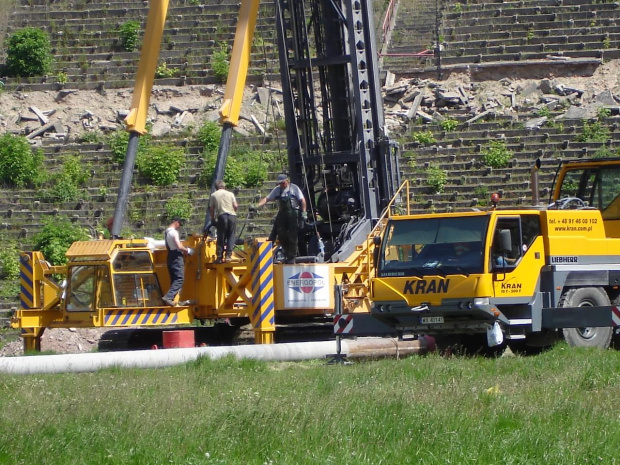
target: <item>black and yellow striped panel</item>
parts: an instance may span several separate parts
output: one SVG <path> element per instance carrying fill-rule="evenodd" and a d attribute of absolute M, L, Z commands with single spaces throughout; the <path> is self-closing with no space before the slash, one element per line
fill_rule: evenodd
<path fill-rule="evenodd" d="M 20 304 L 22 309 L 27 309 L 34 308 L 35 304 L 34 288 L 33 285 L 32 253 L 24 253 L 20 255 Z"/>
<path fill-rule="evenodd" d="M 273 289 L 274 284 L 273 279 L 273 263 L 272 242 L 257 242 L 251 253 L 251 267 L 253 280 L 251 284 L 252 300 L 252 322 L 254 328 L 270 329 L 274 327 L 275 323 L 275 309 Z"/>
<path fill-rule="evenodd" d="M 161 325 L 176 324 L 179 322 L 178 315 L 178 310 L 173 310 L 174 307 L 163 307 L 159 308 L 121 309 L 104 310 L 104 326 L 131 326 L 154 325 Z"/>

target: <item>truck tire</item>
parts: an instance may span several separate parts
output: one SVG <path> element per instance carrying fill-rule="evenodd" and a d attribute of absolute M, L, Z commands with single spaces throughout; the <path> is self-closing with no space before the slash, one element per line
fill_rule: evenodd
<path fill-rule="evenodd" d="M 604 349 L 609 348 L 613 330 L 611 327 L 582 327 L 580 328 L 566 328 L 562 329 L 564 338 L 570 346 L 579 347 L 594 347 Z M 565 292 L 560 299 L 559 307 L 583 307 L 606 306 L 611 305 L 609 298 L 605 291 L 599 287 L 585 287 L 583 288 L 572 288 Z"/>

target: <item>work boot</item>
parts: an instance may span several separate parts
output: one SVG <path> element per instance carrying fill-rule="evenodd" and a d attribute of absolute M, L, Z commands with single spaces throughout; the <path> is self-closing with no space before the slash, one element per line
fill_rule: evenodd
<path fill-rule="evenodd" d="M 166 298 L 162 298 L 162 302 L 163 301 L 165 305 L 174 307 L 174 306 L 178 305 L 174 301 Z"/>
<path fill-rule="evenodd" d="M 232 253 L 227 253 L 225 257 L 226 262 L 230 262 L 232 259 Z"/>
<path fill-rule="evenodd" d="M 214 262 L 216 264 L 220 264 L 224 262 L 222 257 L 218 257 Z"/>

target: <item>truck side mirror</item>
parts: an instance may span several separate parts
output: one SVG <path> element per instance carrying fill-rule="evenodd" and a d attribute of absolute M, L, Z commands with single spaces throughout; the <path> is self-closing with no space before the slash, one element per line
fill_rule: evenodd
<path fill-rule="evenodd" d="M 373 243 L 375 247 L 373 251 L 373 265 L 376 271 L 378 264 L 379 254 L 381 242 L 381 237 L 379 236 L 374 236 L 373 239 Z"/>
<path fill-rule="evenodd" d="M 506 253 L 510 253 L 512 250 L 512 246 L 511 231 L 508 229 L 501 229 L 498 234 L 498 247 L 500 252 Z"/>

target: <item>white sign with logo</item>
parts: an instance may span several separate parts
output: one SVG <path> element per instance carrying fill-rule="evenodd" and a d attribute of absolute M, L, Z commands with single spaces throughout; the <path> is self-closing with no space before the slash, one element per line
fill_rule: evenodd
<path fill-rule="evenodd" d="M 284 308 L 330 308 L 332 300 L 333 287 L 330 281 L 329 267 L 324 265 L 314 265 L 310 266 L 283 266 Z"/>

